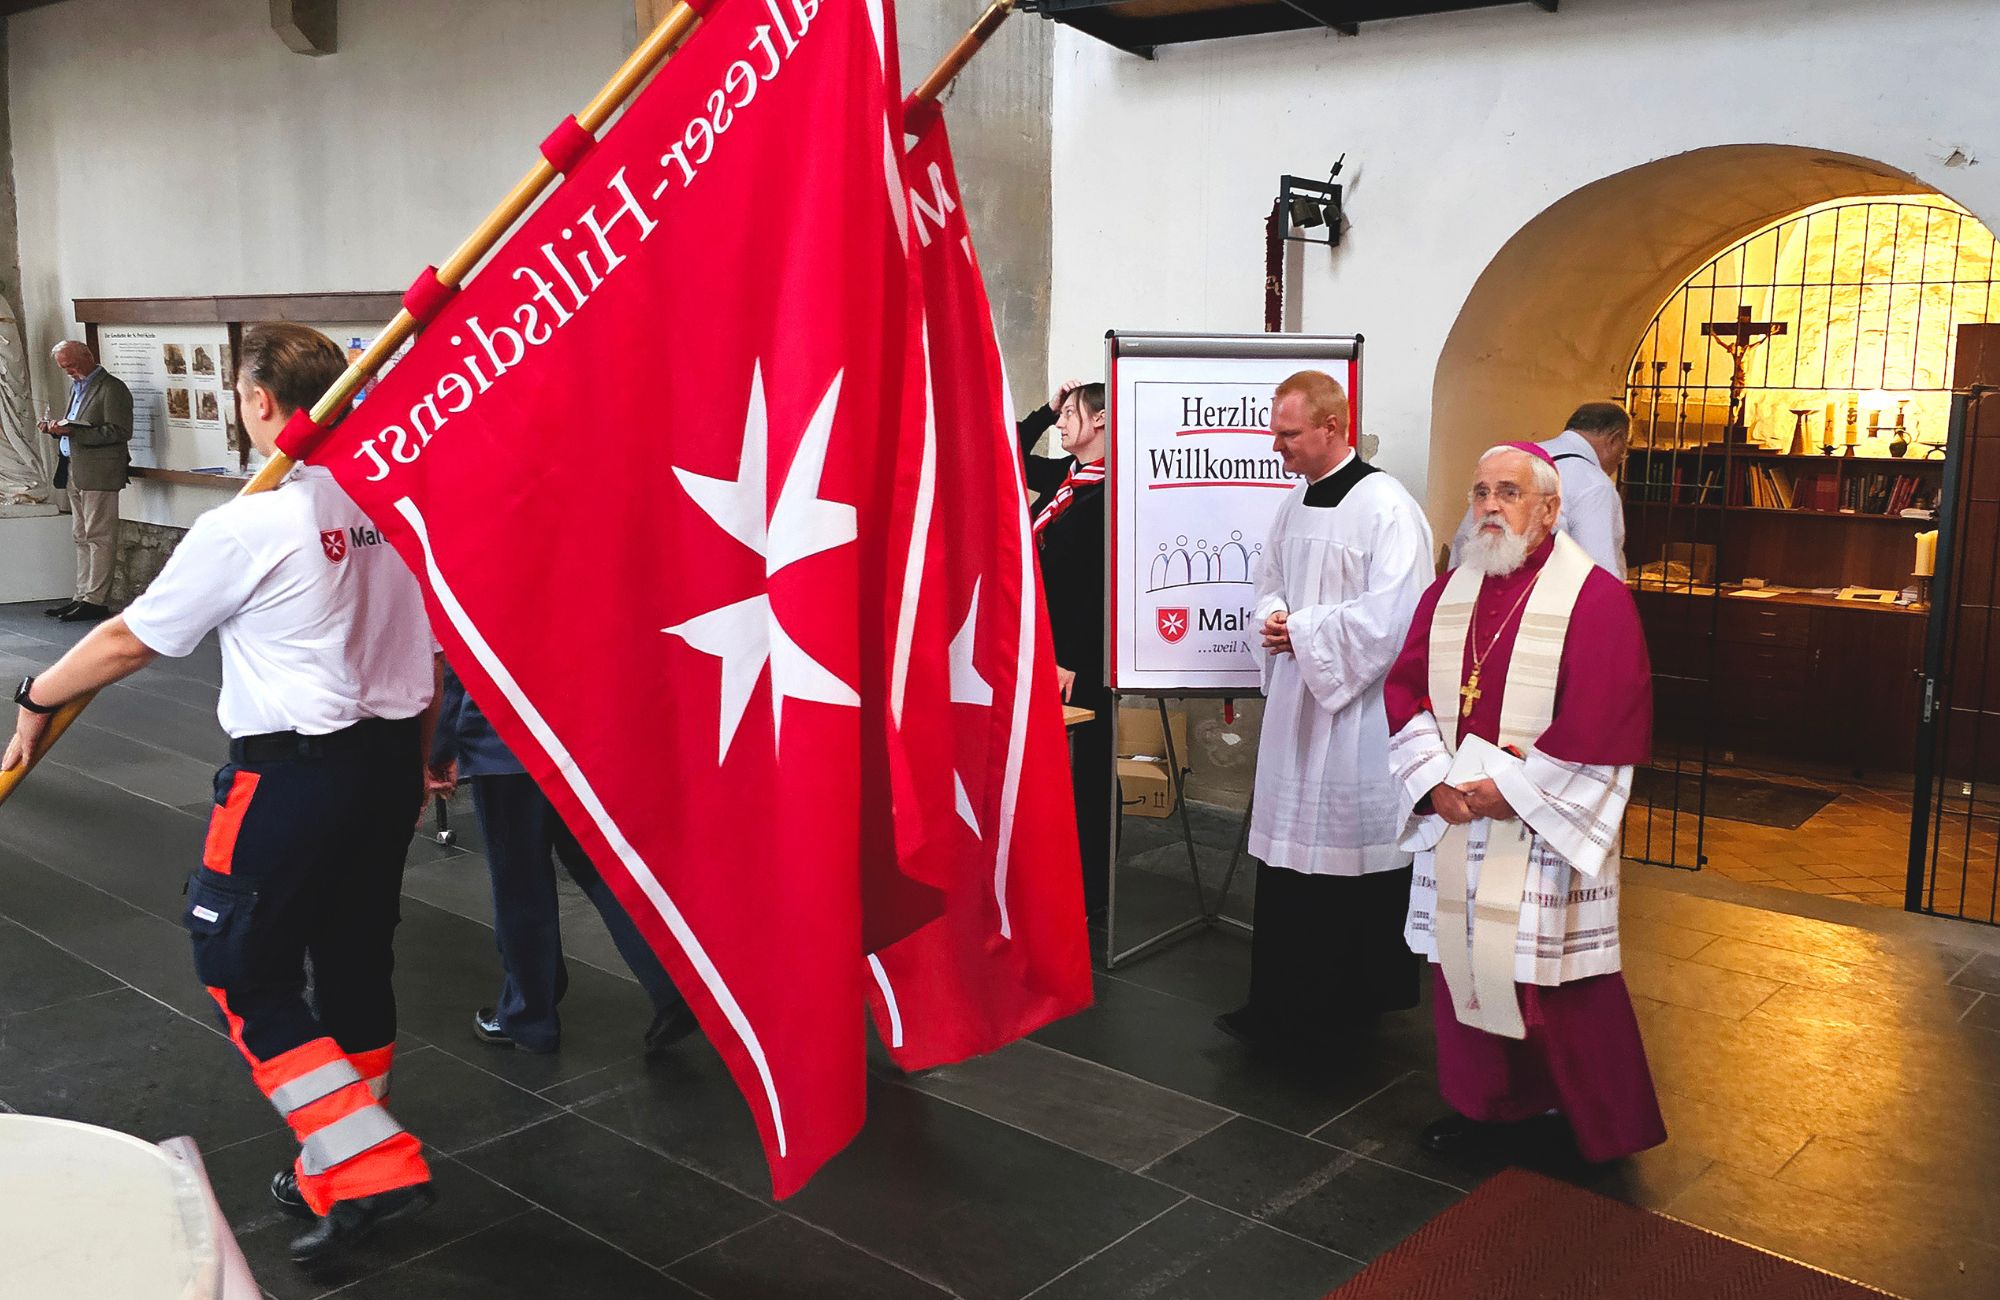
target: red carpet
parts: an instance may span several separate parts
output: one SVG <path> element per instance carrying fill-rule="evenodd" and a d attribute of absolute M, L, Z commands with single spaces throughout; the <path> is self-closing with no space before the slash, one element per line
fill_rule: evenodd
<path fill-rule="evenodd" d="M 1326 1300 L 1862 1300 L 1886 1294 L 1678 1222 L 1524 1170 L 1508 1170 L 1489 1180 L 1330 1295 Z"/>

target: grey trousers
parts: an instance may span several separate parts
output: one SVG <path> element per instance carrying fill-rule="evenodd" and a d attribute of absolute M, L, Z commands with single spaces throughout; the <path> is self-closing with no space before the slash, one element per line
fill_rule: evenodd
<path fill-rule="evenodd" d="M 116 491 L 84 491 L 72 488 L 68 492 L 77 556 L 75 600 L 101 605 L 107 604 L 111 591 L 117 551 L 120 493 Z"/>

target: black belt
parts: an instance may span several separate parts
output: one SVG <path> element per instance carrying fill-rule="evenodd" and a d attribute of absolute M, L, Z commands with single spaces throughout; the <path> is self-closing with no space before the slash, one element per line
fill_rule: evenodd
<path fill-rule="evenodd" d="M 360 751 L 392 735 L 394 729 L 415 727 L 416 718 L 402 720 L 364 719 L 340 730 L 322 735 L 307 735 L 295 732 L 276 732 L 233 738 L 230 743 L 230 760 L 234 763 L 259 763 L 293 761 L 313 761 L 336 755 Z"/>

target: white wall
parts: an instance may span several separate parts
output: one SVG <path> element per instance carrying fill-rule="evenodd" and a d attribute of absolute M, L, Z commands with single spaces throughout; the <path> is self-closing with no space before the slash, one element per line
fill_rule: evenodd
<path fill-rule="evenodd" d="M 1300 328 L 1367 335 L 1366 424 L 1382 440 L 1378 461 L 1425 498 L 1434 425 L 1433 390 L 1448 337 L 1482 274 L 1514 236 L 1572 192 L 1656 161 L 1722 144 L 1771 143 L 1859 156 L 1825 163 L 1829 183 L 1817 187 L 1728 166 L 1675 179 L 1674 217 L 1628 241 L 1619 223 L 1646 208 L 1646 185 L 1615 219 L 1566 210 L 1509 272 L 1522 288 L 1625 246 L 1616 287 L 1579 276 L 1567 312 L 1541 304 L 1515 321 L 1515 359 L 1546 371 L 1521 403 L 1489 384 L 1481 408 L 1495 439 L 1542 428 L 1619 376 L 1601 358 L 1629 351 L 1694 252 L 1709 251 L 1757 220 L 1841 191 L 1936 188 L 1992 223 L 2000 219 L 2000 99 L 1992 94 L 1991 52 L 2000 46 L 2000 5 L 1951 0 L 1567 0 L 1555 16 L 1526 5 L 1366 25 L 1355 39 L 1314 32 L 1165 48 L 1151 64 L 1065 30 L 1056 49 L 1051 375 L 1100 369 L 1105 328 L 1256 330 L 1262 328 L 1263 220 L 1282 173 L 1320 177 L 1343 151 L 1350 227 L 1339 250 L 1308 248 L 1291 287 Z M 1429 495 L 1434 523 L 1454 516 L 1460 466 L 1450 463 Z M 1637 321 L 1597 310 L 1599 291 L 1643 302 Z M 1797 174 L 1818 165 L 1799 154 Z"/>
<path fill-rule="evenodd" d="M 341 0 L 337 55 L 315 58 L 293 54 L 271 30 L 264 0 L 69 0 L 8 19 L 9 96 L 19 217 L 26 343 L 36 357 L 76 330 L 74 298 L 403 289 L 423 266 L 443 259 L 533 162 L 536 145 L 560 117 L 582 105 L 630 50 L 632 6 L 622 0 Z M 223 497 L 213 490 L 135 484 L 128 492 L 130 515 L 183 526 Z M 37 369 L 38 402 L 63 391 L 61 376 L 46 361 Z"/>

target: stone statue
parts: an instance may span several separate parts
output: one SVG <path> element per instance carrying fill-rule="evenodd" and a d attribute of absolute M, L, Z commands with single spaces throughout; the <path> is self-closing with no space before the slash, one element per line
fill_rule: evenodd
<path fill-rule="evenodd" d="M 10 506 L 44 505 L 53 495 L 37 446 L 29 368 L 19 326 L 12 310 L 0 297 L 0 509 Z"/>

